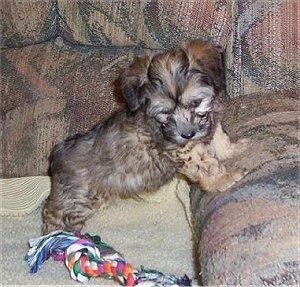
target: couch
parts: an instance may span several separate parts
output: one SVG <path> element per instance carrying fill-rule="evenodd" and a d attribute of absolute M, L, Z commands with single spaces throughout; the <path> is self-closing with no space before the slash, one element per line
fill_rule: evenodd
<path fill-rule="evenodd" d="M 222 124 L 233 140 L 247 136 L 251 141 L 249 148 L 242 153 L 238 162 L 228 162 L 231 166 L 242 165 L 248 170 L 248 174 L 230 190 L 220 194 L 203 193 L 196 184 L 190 186 L 190 207 L 195 235 L 195 260 L 198 266 L 199 284 L 208 285 L 287 285 L 300 283 L 299 235 L 299 142 L 298 121 L 300 88 L 299 25 L 300 4 L 298 0 L 158 0 L 139 1 L 135 0 L 110 1 L 106 0 L 50 0 L 28 1 L 1 0 L 1 96 L 1 177 L 8 179 L 32 176 L 46 176 L 48 172 L 48 158 L 53 145 L 70 135 L 90 128 L 95 122 L 107 118 L 110 114 L 124 105 L 120 91 L 118 79 L 122 70 L 137 56 L 177 46 L 182 42 L 198 38 L 208 40 L 220 46 L 223 52 L 226 82 L 226 99 L 229 107 Z"/>

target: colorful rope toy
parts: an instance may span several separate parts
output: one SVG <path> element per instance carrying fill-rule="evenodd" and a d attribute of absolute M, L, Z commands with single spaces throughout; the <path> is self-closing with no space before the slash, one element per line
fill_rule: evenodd
<path fill-rule="evenodd" d="M 99 236 L 92 236 L 88 234 L 73 233 L 61 231 L 56 231 L 36 239 L 29 240 L 30 249 L 24 259 L 29 263 L 31 273 L 36 273 L 44 262 L 51 257 L 57 260 L 64 261 L 73 279 L 83 283 L 88 281 L 92 277 L 102 277 L 108 279 L 113 279 L 122 285 L 127 286 L 133 286 L 145 282 L 152 282 L 157 286 L 175 285 L 180 286 L 191 286 L 191 281 L 186 274 L 180 278 L 173 275 L 166 275 L 155 270 L 146 269 L 142 266 L 140 270 L 134 269 L 131 264 L 127 263 L 121 255 L 110 246 L 103 242 Z"/>

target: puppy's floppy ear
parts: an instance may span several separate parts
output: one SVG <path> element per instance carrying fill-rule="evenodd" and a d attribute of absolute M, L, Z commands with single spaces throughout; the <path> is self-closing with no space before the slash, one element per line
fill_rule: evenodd
<path fill-rule="evenodd" d="M 224 77 L 223 64 L 221 52 L 221 49 L 206 41 L 194 40 L 190 42 L 183 45 L 183 49 L 184 49 L 188 57 L 190 64 L 189 64 L 191 69 L 195 69 L 201 71 L 209 77 L 213 84 L 215 89 L 219 92 L 223 90 L 225 85 Z"/>
<path fill-rule="evenodd" d="M 126 101 L 128 107 L 130 111 L 134 111 L 138 110 L 143 103 L 143 99 L 140 93 L 142 86 L 146 83 L 147 79 L 148 68 L 151 59 L 148 55 L 138 59 L 134 62 L 126 69 L 121 77 L 121 87 L 123 95 Z"/>

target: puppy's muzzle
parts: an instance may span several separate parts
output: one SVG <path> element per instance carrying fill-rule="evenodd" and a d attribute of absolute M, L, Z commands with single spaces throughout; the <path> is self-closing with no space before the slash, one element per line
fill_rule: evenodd
<path fill-rule="evenodd" d="M 192 131 L 187 133 L 181 134 L 181 137 L 185 139 L 190 139 L 194 137 L 196 133 L 195 131 Z"/>
<path fill-rule="evenodd" d="M 183 139 L 187 139 L 185 140 L 191 139 L 196 135 L 197 131 L 195 130 L 188 130 L 190 131 L 186 131 L 180 135 Z M 209 113 L 207 112 L 200 115 L 199 113 L 198 115 L 201 119 L 201 120 L 206 122 L 207 121 L 209 120 Z"/>

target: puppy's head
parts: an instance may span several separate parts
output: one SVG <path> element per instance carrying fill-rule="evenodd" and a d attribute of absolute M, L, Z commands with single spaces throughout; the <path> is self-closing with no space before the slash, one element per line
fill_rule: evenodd
<path fill-rule="evenodd" d="M 197 41 L 193 41 L 181 48 L 167 51 L 151 57 L 146 56 L 134 62 L 124 73 L 121 80 L 121 88 L 129 109 L 132 112 L 141 110 L 145 113 L 147 117 L 154 119 L 160 127 L 164 137 L 168 141 L 181 145 L 185 144 L 190 139 L 204 139 L 208 137 L 212 129 L 214 122 L 214 114 L 217 109 L 217 102 L 218 96 L 223 89 L 221 58 L 218 49 L 207 42 Z"/>

